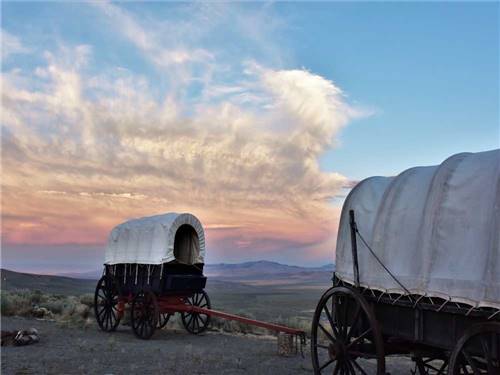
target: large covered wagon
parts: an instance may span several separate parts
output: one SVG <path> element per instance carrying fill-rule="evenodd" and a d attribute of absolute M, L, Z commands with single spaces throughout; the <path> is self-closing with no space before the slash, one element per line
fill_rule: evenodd
<path fill-rule="evenodd" d="M 370 372 L 386 374 L 385 357 L 392 354 L 412 356 L 419 374 L 500 374 L 500 149 L 486 152 L 456 154 L 437 166 L 412 168 L 395 177 L 372 177 L 358 183 L 346 198 L 341 215 L 336 252 L 336 268 L 333 287 L 322 296 L 316 309 L 312 327 L 311 348 L 313 366 L 316 373 L 352 374 Z"/>

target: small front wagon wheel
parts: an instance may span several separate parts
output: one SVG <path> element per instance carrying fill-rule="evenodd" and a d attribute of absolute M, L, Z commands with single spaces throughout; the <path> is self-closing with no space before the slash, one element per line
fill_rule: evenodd
<path fill-rule="evenodd" d="M 118 310 L 119 296 L 119 288 L 115 279 L 111 276 L 105 275 L 98 282 L 95 290 L 94 301 L 94 314 L 97 322 L 100 329 L 106 332 L 111 332 L 117 329 L 121 317 Z"/>
<path fill-rule="evenodd" d="M 183 325 L 187 331 L 193 334 L 197 334 L 201 333 L 206 330 L 210 321 L 210 316 L 206 314 L 193 312 L 183 312 L 181 315 Z M 193 296 L 186 298 L 186 304 L 203 308 L 207 309 L 211 309 L 211 304 L 208 295 L 205 291 L 201 291 L 203 292 L 195 293 Z"/>
<path fill-rule="evenodd" d="M 136 295 L 132 301 L 131 310 L 131 323 L 134 334 L 139 338 L 144 339 L 149 339 L 153 335 L 158 323 L 158 319 L 159 311 L 157 299 L 154 293 L 150 292 L 141 292 Z"/>
<path fill-rule="evenodd" d="M 358 358 L 375 359 L 375 369 L 377 375 L 385 375 L 385 358 L 383 341 L 379 325 L 370 306 L 362 295 L 352 288 L 339 286 L 330 289 L 322 296 L 317 306 L 312 323 L 311 340 L 311 352 L 314 374 L 367 374 L 372 372 L 364 370 Z"/>

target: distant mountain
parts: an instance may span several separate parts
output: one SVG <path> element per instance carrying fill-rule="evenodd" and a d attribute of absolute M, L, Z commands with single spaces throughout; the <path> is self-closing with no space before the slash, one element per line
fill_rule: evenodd
<path fill-rule="evenodd" d="M 334 265 L 330 264 L 319 267 L 306 267 L 292 266 L 270 261 L 255 261 L 233 264 L 227 264 L 223 263 L 219 264 L 205 265 L 204 272 L 210 278 L 215 278 L 219 280 L 240 282 L 252 285 L 262 285 L 285 286 L 298 285 L 296 286 L 326 285 L 330 284 Z"/>
<path fill-rule="evenodd" d="M 79 273 L 78 272 L 68 273 L 59 273 L 58 276 L 59 276 L 82 279 L 92 280 L 96 280 L 100 279 L 103 273 L 103 269 L 99 269 L 99 270 L 83 272 Z"/>
<path fill-rule="evenodd" d="M 93 280 L 72 278 L 63 276 L 41 275 L 17 272 L 5 269 L 0 269 L 0 273 L 2 281 L 1 285 L 1 289 L 6 291 L 27 290 L 38 290 L 44 293 L 67 295 L 79 295 L 87 293 L 94 293 L 97 281 Z M 206 288 L 209 293 L 263 293 L 259 287 L 236 282 L 223 281 L 215 279 L 208 279 Z"/>
<path fill-rule="evenodd" d="M 67 295 L 78 295 L 88 293 L 93 293 L 96 285 L 95 280 L 90 280 L 78 279 L 67 277 L 58 276 L 40 275 L 16 272 L 4 269 L 0 270 L 2 282 L 1 289 L 9 291 L 25 289 L 34 290 L 39 290 L 42 292 L 47 293 Z"/>
<path fill-rule="evenodd" d="M 329 264 L 321 267 L 304 267 L 287 265 L 276 262 L 262 260 L 260 261 L 255 261 L 240 263 L 228 264 L 224 263 L 216 264 L 211 264 L 205 265 L 204 270 L 207 275 L 212 276 L 232 277 L 235 276 L 242 277 L 246 276 L 263 275 L 294 274 L 308 272 L 314 272 L 333 271 L 333 264 Z"/>
<path fill-rule="evenodd" d="M 334 264 L 329 264 L 319 267 L 303 267 L 287 265 L 275 262 L 262 260 L 258 261 L 230 264 L 205 264 L 204 273 L 208 277 L 207 290 L 216 290 L 220 292 L 231 291 L 251 292 L 253 287 L 270 286 L 280 288 L 322 288 L 331 284 L 332 272 L 334 268 Z M 56 276 L 52 275 L 38 275 L 1 269 L 2 290 L 11 290 L 24 289 L 39 290 L 46 293 L 69 295 L 76 295 L 94 292 L 96 281 L 102 274 L 102 270 L 97 270 L 93 272 L 77 273 L 68 273 Z"/>
<path fill-rule="evenodd" d="M 333 272 L 335 269 L 335 265 L 334 263 L 330 263 L 325 265 L 324 265 L 320 267 L 320 269 L 327 271 Z"/>
<path fill-rule="evenodd" d="M 293 266 L 271 261 L 259 260 L 261 261 L 255 261 L 239 263 L 229 263 L 209 264 L 205 265 L 204 270 L 206 275 L 213 278 L 226 279 L 230 279 L 235 281 L 239 281 L 261 279 L 266 280 L 276 278 L 282 278 L 286 275 L 290 276 L 295 275 L 304 275 L 309 274 L 311 275 L 325 272 L 332 273 L 336 265 L 332 263 L 317 267 L 307 267 Z M 102 269 L 93 271 L 80 273 L 63 273 L 58 275 L 62 276 L 83 279 L 87 279 L 96 280 L 100 278 L 102 274 Z"/>

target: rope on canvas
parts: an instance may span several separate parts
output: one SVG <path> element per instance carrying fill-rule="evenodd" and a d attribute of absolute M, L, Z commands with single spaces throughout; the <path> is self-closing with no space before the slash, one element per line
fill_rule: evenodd
<path fill-rule="evenodd" d="M 355 230 L 361 240 L 366 247 L 372 255 L 376 260 L 384 269 L 399 286 L 405 291 L 412 302 L 415 302 L 411 295 L 411 293 L 396 277 L 385 265 L 376 254 L 366 241 L 359 231 L 356 224 L 355 229 Z"/>

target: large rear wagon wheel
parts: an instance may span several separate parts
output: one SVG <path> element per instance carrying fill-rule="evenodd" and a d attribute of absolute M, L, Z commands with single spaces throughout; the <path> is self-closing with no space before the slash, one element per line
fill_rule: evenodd
<path fill-rule="evenodd" d="M 477 375 L 481 374 L 496 375 L 500 375 L 500 323 L 492 322 L 475 324 L 468 330 L 464 334 L 459 340 L 452 353 L 450 359 L 448 371 L 448 375 L 461 375 L 472 374 Z"/>
<path fill-rule="evenodd" d="M 119 289 L 118 284 L 112 276 L 103 276 L 98 282 L 95 290 L 94 301 L 94 313 L 97 322 L 100 329 L 106 332 L 111 332 L 115 330 L 119 324 L 121 317 L 118 310 L 119 294 Z"/>
<path fill-rule="evenodd" d="M 207 328 L 210 322 L 210 316 L 206 314 L 193 312 L 183 312 L 181 315 L 183 325 L 187 331 L 193 334 L 198 334 L 204 332 Z M 203 290 L 202 292 L 196 293 L 193 296 L 186 298 L 186 304 L 203 308 L 211 309 L 211 303 L 207 293 Z"/>
<path fill-rule="evenodd" d="M 352 288 L 340 286 L 330 289 L 322 296 L 317 306 L 313 319 L 311 335 L 311 352 L 314 374 L 367 374 L 372 370 L 365 370 L 358 359 L 363 358 L 375 360 L 375 370 L 377 375 L 385 375 L 385 358 L 383 341 L 379 325 L 370 306 L 362 295 Z"/>
<path fill-rule="evenodd" d="M 136 295 L 132 301 L 131 310 L 131 323 L 134 334 L 139 338 L 144 339 L 148 339 L 152 337 L 157 326 L 159 313 L 158 302 L 154 293 L 150 292 L 141 292 Z"/>

